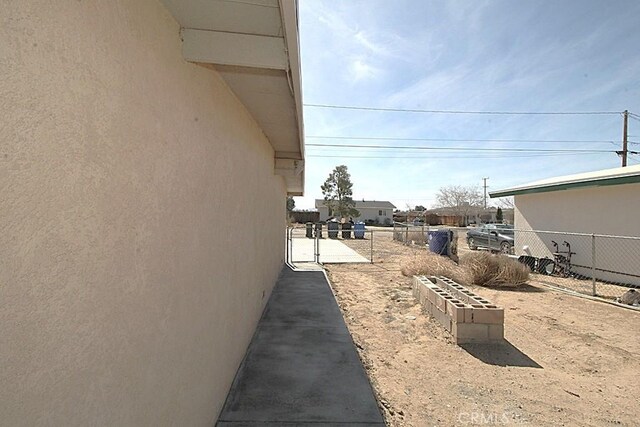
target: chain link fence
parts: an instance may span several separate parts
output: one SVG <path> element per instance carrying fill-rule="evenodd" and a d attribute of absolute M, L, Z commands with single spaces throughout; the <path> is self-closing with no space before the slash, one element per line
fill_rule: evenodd
<path fill-rule="evenodd" d="M 589 295 L 613 299 L 618 298 L 630 288 L 640 289 L 640 237 L 544 231 L 536 230 L 514 230 L 514 244 L 519 260 L 528 265 L 534 272 L 544 276 L 539 281 Z"/>
<path fill-rule="evenodd" d="M 291 227 L 287 231 L 287 260 L 291 263 L 376 263 L 390 257 L 407 255 L 428 248 L 430 232 L 453 231 L 443 244 L 449 256 L 461 255 L 472 250 L 482 250 L 505 254 L 527 265 L 534 274 L 532 278 L 541 283 L 611 300 L 617 299 L 630 289 L 640 289 L 640 237 L 516 229 L 507 231 L 488 232 L 487 241 L 472 241 L 469 236 L 477 237 L 477 233 L 466 234 L 473 229 L 395 223 L 393 227 L 367 227 L 363 230 L 343 230 L 333 225 L 313 224 L 310 229 L 304 226 Z"/>

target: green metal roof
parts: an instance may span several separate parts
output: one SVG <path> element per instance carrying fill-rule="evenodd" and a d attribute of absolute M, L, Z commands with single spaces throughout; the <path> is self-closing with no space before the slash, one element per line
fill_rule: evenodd
<path fill-rule="evenodd" d="M 640 165 L 624 167 L 552 178 L 534 182 L 527 184 L 506 189 L 490 192 L 489 194 L 491 198 L 529 194 L 573 189 L 580 188 L 640 183 Z"/>

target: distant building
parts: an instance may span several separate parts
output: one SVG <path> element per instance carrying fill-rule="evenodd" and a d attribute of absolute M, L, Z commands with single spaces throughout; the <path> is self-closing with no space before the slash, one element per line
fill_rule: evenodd
<path fill-rule="evenodd" d="M 592 272 L 589 268 L 593 258 L 597 259 L 596 275 L 599 279 L 617 282 L 640 284 L 640 263 L 637 255 L 640 251 L 640 239 L 621 239 L 614 236 L 640 236 L 640 222 L 636 219 L 640 208 L 640 165 L 551 178 L 489 193 L 491 197 L 514 196 L 516 230 L 542 230 L 554 232 L 565 232 L 607 235 L 595 239 L 595 256 L 590 240 L 591 236 L 564 237 L 573 244 L 576 253 L 572 258 L 575 271 L 588 277 Z M 552 257 L 553 252 L 552 239 L 559 239 L 552 234 L 540 232 L 516 233 L 515 240 L 516 249 L 526 245 L 539 251 L 536 255 Z M 623 252 L 628 256 L 619 256 Z"/>
<path fill-rule="evenodd" d="M 498 207 L 492 207 L 485 208 L 479 207 L 474 207 L 470 208 L 466 215 L 461 215 L 457 214 L 458 210 L 453 207 L 444 207 L 427 210 L 427 213 L 438 215 L 441 219 L 440 224 L 454 226 L 463 226 L 473 224 L 494 223 L 498 222 L 497 217 Z M 513 224 L 514 220 L 514 208 L 502 208 L 503 218 L 502 223 Z"/>
<path fill-rule="evenodd" d="M 352 219 L 355 221 L 373 222 L 379 224 L 391 224 L 393 221 L 393 212 L 396 207 L 390 201 L 369 201 L 364 200 L 360 201 L 355 201 L 355 207 L 361 215 Z M 329 209 L 325 204 L 325 200 L 321 199 L 315 199 L 315 207 L 317 208 L 320 215 L 320 221 L 325 221 L 333 216 Z"/>

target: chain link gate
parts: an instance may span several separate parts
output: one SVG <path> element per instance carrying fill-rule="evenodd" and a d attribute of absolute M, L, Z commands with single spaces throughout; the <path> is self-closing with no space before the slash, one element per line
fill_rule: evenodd
<path fill-rule="evenodd" d="M 287 227 L 287 239 L 286 256 L 287 262 L 291 264 L 302 263 L 373 263 L 373 230 L 359 230 L 356 234 L 355 230 L 349 229 L 340 230 L 335 228 L 331 229 L 320 224 L 314 224 L 310 231 L 308 227 Z"/>

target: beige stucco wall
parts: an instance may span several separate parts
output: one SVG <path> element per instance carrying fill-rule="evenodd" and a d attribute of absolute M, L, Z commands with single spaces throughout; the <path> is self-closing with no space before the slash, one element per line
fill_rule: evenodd
<path fill-rule="evenodd" d="M 215 72 L 183 61 L 178 25 L 158 0 L 0 1 L 0 325 L 0 425 L 36 425 L 211 425 L 215 420 L 284 259 L 285 188 L 282 178 L 273 175 L 273 150 L 259 128 Z"/>
<path fill-rule="evenodd" d="M 640 210 L 640 183 L 613 186 L 595 187 L 515 196 L 515 229 L 520 230 L 541 230 L 619 236 L 640 236 L 640 222 L 637 217 Z M 640 284 L 640 278 L 633 277 L 640 274 L 640 239 L 621 239 L 596 236 L 595 242 L 596 254 L 596 267 L 605 270 L 629 273 L 633 276 L 613 274 L 601 271 L 596 272 L 596 278 L 625 283 Z M 552 258 L 553 247 L 550 240 L 554 240 L 560 245 L 567 239 L 576 255 L 572 259 L 573 264 L 591 266 L 592 256 L 592 236 L 567 236 L 542 233 L 516 232 L 515 239 L 516 254 L 519 254 L 523 245 L 529 246 L 535 256 L 547 256 Z M 576 268 L 579 273 L 590 276 L 591 270 Z"/>

